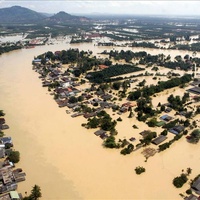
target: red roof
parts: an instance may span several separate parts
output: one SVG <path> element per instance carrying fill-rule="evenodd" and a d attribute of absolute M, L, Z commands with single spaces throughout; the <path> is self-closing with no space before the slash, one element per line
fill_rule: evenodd
<path fill-rule="evenodd" d="M 99 69 L 105 69 L 109 67 L 105 65 L 99 65 Z"/>

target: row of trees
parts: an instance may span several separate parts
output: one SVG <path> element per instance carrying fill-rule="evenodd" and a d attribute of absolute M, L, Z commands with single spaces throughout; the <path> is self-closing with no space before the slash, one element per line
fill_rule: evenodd
<path fill-rule="evenodd" d="M 9 51 L 17 50 L 22 48 L 23 47 L 18 45 L 12 44 L 14 45 L 9 45 L 1 46 L 0 49 L 0 55 L 4 53 L 11 52 Z"/>
<path fill-rule="evenodd" d="M 140 97 L 149 98 L 147 97 L 154 95 L 152 94 L 158 93 L 165 90 L 165 89 L 169 89 L 178 86 L 180 86 L 189 82 L 192 80 L 192 76 L 190 74 L 186 74 L 179 78 L 177 77 L 167 81 L 161 81 L 156 85 L 154 85 L 146 86 L 141 89 L 139 89 L 135 91 L 130 93 L 128 97 L 129 100 L 133 101 L 139 99 Z"/>
<path fill-rule="evenodd" d="M 106 82 L 110 77 L 117 76 L 122 74 L 126 74 L 143 70 L 142 68 L 133 65 L 123 64 L 125 65 L 115 64 L 117 65 L 113 65 L 108 68 L 105 69 L 101 71 L 93 72 L 88 73 L 87 78 L 92 82 L 99 83 Z"/>

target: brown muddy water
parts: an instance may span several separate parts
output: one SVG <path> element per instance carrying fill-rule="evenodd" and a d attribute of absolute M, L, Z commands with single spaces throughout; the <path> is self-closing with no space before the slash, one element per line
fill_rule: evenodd
<path fill-rule="evenodd" d="M 181 173 L 181 170 L 190 167 L 194 170 L 191 176 L 199 174 L 200 156 L 200 146 L 188 144 L 183 137 L 179 142 L 172 145 L 170 149 L 162 153 L 156 155 L 145 162 L 140 150 L 126 156 L 121 156 L 119 150 L 110 150 L 102 147 L 102 140 L 94 135 L 92 130 L 87 130 L 80 126 L 86 120 L 81 117 L 75 119 L 66 114 L 64 109 L 60 109 L 54 101 L 52 96 L 48 94 L 47 89 L 43 88 L 36 72 L 32 70 L 31 62 L 34 56 L 45 52 L 49 50 L 54 51 L 69 48 L 69 45 L 63 43 L 58 45 L 37 47 L 33 49 L 24 49 L 1 55 L 0 58 L 0 102 L 1 108 L 6 112 L 6 120 L 10 127 L 5 133 L 13 138 L 15 149 L 21 152 L 21 160 L 17 167 L 22 167 L 27 175 L 27 180 L 19 184 L 19 191 L 24 195 L 26 191 L 29 192 L 34 184 L 38 184 L 41 188 L 42 192 L 43 200 L 87 199 L 159 199 L 182 199 L 179 195 L 187 189 L 188 185 L 183 189 L 177 189 L 173 187 L 172 182 L 173 178 Z M 129 120 L 126 115 L 122 116 L 124 125 L 118 125 L 118 132 L 130 136 L 135 134 L 131 127 L 135 122 L 135 118 Z M 103 51 L 103 47 L 95 47 L 89 44 L 71 45 L 72 48 L 77 47 L 84 50 L 91 50 L 96 53 Z M 146 168 L 146 172 L 139 176 L 135 174 L 134 168 L 138 166 L 142 166 Z M 140 123 L 140 130 L 148 128 Z M 166 51 L 167 55 L 173 51 Z M 156 50 L 156 53 L 164 51 Z M 185 55 L 186 53 L 178 52 Z M 155 53 L 155 49 L 151 52 Z"/>

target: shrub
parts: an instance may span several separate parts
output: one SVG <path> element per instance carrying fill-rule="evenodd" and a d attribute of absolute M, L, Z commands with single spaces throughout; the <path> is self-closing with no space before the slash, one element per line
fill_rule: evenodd
<path fill-rule="evenodd" d="M 180 188 L 186 183 L 188 179 L 186 175 L 185 174 L 181 174 L 181 176 L 177 177 L 176 176 L 173 180 L 173 183 L 175 187 Z"/>
<path fill-rule="evenodd" d="M 117 117 L 117 121 L 122 121 L 121 117 L 119 117 L 118 119 Z"/>
<path fill-rule="evenodd" d="M 146 171 L 144 167 L 139 167 L 141 166 L 135 168 L 136 175 L 137 173 L 138 175 L 145 172 Z"/>

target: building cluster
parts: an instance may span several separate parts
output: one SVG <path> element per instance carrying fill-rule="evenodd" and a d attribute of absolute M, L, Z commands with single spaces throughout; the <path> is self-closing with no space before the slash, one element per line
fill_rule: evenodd
<path fill-rule="evenodd" d="M 9 127 L 6 123 L 5 118 L 1 117 L 0 118 L 0 130 L 1 134 L 0 141 L 0 200 L 15 200 L 22 199 L 22 195 L 17 192 L 18 183 L 22 181 L 25 181 L 25 177 L 26 175 L 22 170 L 21 168 L 15 168 L 15 164 L 8 159 L 8 157 L 10 154 L 12 150 L 11 148 L 13 147 L 13 142 L 11 137 L 3 136 L 3 131 L 7 129 L 9 129 Z"/>

